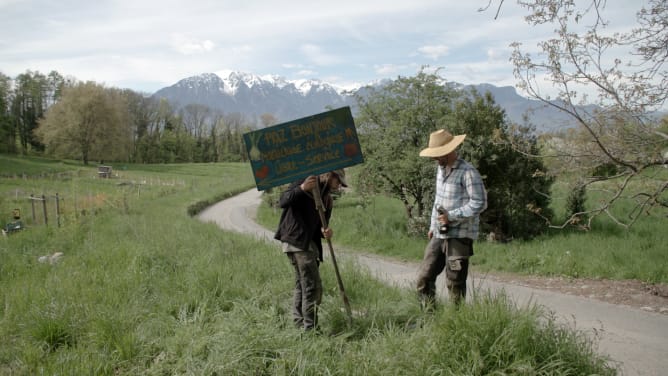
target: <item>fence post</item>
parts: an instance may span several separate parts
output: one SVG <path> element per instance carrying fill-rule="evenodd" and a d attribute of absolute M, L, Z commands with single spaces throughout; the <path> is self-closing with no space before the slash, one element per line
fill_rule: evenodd
<path fill-rule="evenodd" d="M 46 198 L 44 194 L 43 193 L 42 198 L 42 202 L 44 217 L 44 222 L 47 227 L 48 225 L 47 211 Z"/>
<path fill-rule="evenodd" d="M 60 194 L 56 193 L 55 198 L 56 215 L 57 221 L 57 226 L 60 227 L 61 225 L 60 220 L 59 201 L 59 195 Z"/>
<path fill-rule="evenodd" d="M 35 209 L 34 200 L 35 202 L 34 196 L 32 193 L 30 196 L 31 205 L 32 219 L 32 220 L 34 224 L 36 224 L 36 220 Z"/>

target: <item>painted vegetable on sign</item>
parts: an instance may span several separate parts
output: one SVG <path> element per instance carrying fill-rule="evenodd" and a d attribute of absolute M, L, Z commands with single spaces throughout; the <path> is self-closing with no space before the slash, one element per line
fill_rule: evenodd
<path fill-rule="evenodd" d="M 344 145 L 344 155 L 348 157 L 352 157 L 358 154 L 359 153 L 359 149 L 357 145 L 353 143 L 349 143 Z"/>
<path fill-rule="evenodd" d="M 249 151 L 249 158 L 253 161 L 258 161 L 262 159 L 262 155 L 259 149 L 258 148 L 258 143 L 259 139 L 262 135 L 259 133 L 249 133 L 249 135 L 248 136 L 251 142 L 251 147 Z"/>
<path fill-rule="evenodd" d="M 256 170 L 255 175 L 258 179 L 265 179 L 268 175 L 270 171 L 270 170 L 269 166 L 265 165 L 262 166 L 262 167 Z"/>

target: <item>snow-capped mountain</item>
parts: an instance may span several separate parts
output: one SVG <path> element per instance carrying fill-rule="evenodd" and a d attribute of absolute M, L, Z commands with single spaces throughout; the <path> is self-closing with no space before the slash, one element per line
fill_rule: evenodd
<path fill-rule="evenodd" d="M 225 78 L 212 73 L 207 73 L 183 79 L 171 86 L 159 90 L 152 96 L 166 99 L 177 107 L 181 107 L 191 103 L 202 104 L 226 114 L 239 113 L 251 120 L 259 119 L 262 114 L 271 114 L 281 121 L 287 121 L 325 111 L 329 109 L 342 107 L 348 105 L 354 105 L 351 97 L 343 94 L 332 86 L 319 80 L 309 80 L 289 81 L 279 76 L 261 76 L 240 72 L 232 72 Z"/>
<path fill-rule="evenodd" d="M 351 93 L 338 89 L 327 83 L 316 79 L 291 81 L 276 75 L 259 76 L 249 73 L 231 71 L 225 78 L 211 72 L 183 79 L 173 85 L 159 90 L 153 96 L 157 98 L 165 98 L 178 109 L 192 103 L 205 105 L 224 114 L 241 114 L 250 122 L 260 124 L 260 119 L 263 114 L 271 114 L 280 122 L 288 121 L 349 105 L 355 115 L 357 104 Z M 539 102 L 518 95 L 514 87 L 499 87 L 489 84 L 480 84 L 473 87 L 481 93 L 490 92 L 498 105 L 504 109 L 510 121 L 523 124 L 523 115 L 528 112 L 531 122 L 537 127 L 538 133 L 573 126 L 572 120 L 569 116 Z M 450 83 L 462 91 L 472 86 Z M 363 97 L 363 88 L 358 91 Z M 384 81 L 379 81 L 376 85 L 382 85 Z"/>

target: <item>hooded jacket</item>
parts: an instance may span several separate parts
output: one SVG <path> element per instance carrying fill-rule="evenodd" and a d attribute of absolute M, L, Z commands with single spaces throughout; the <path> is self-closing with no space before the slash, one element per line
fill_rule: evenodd
<path fill-rule="evenodd" d="M 291 183 L 287 189 L 281 194 L 279 201 L 279 205 L 282 209 L 279 225 L 274 237 L 277 240 L 288 243 L 302 250 L 308 250 L 311 240 L 315 243 L 318 249 L 318 259 L 322 262 L 322 234 L 321 229 L 323 226 L 312 195 L 308 192 L 301 190 L 301 184 L 305 179 L 298 181 Z M 332 212 L 332 198 L 329 192 L 328 186 L 319 182 L 321 194 L 325 210 L 325 218 L 328 223 Z"/>

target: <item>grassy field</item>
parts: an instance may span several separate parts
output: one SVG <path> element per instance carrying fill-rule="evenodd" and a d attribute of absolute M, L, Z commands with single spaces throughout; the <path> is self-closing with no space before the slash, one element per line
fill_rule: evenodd
<path fill-rule="evenodd" d="M 643 217 L 628 230 L 623 229 L 604 216 L 596 218 L 589 233 L 570 229 L 552 229 L 545 236 L 529 241 L 513 241 L 505 243 L 478 242 L 475 246 L 475 256 L 470 261 L 480 270 L 493 270 L 535 275 L 619 279 L 636 279 L 652 283 L 668 283 L 668 209 L 661 213 Z M 377 196 L 365 201 L 355 193 L 353 180 L 353 188 L 336 201 L 331 225 L 335 232 L 335 242 L 352 249 L 413 261 L 421 260 L 428 238 L 419 239 L 407 237 L 404 207 L 398 200 Z M 258 220 L 270 229 L 276 227 L 280 213 L 265 204 L 259 209 Z M 566 195 L 567 185 L 558 183 L 554 197 L 555 212 L 563 214 L 563 205 Z M 588 197 L 589 202 L 596 201 L 600 193 L 594 190 Z M 615 209 L 621 213 L 629 207 L 628 201 Z"/>
<path fill-rule="evenodd" d="M 413 293 L 386 287 L 349 263 L 339 265 L 355 315 L 352 326 L 348 326 L 330 263 L 323 264 L 324 301 L 321 309 L 322 335 L 307 335 L 292 326 L 289 311 L 293 271 L 277 247 L 200 222 L 187 215 L 208 203 L 254 186 L 249 166 L 242 164 L 113 166 L 119 177 L 97 180 L 95 168 L 64 161 L 48 161 L 1 156 L 0 212 L 9 214 L 16 205 L 25 205 L 26 193 L 62 195 L 67 210 L 60 227 L 31 222 L 26 230 L 0 240 L 0 374 L 135 375 L 193 374 L 198 375 L 387 375 L 444 374 L 457 375 L 522 374 L 526 375 L 583 374 L 615 375 L 616 370 L 594 353 L 595 344 L 574 329 L 558 325 L 538 307 L 516 307 L 503 296 L 483 296 L 457 310 L 447 305 L 431 315 L 422 314 Z M 352 196 L 341 201 L 340 210 L 357 210 Z M 91 207 L 82 208 L 89 191 L 92 197 L 105 196 Z M 58 262 L 41 262 L 39 257 L 63 252 Z M 337 214 L 338 235 L 345 236 L 344 215 Z M 378 200 L 379 214 L 391 209 L 391 204 Z M 382 226 L 399 226 L 387 219 Z M 28 167 L 11 172 L 18 164 Z"/>

